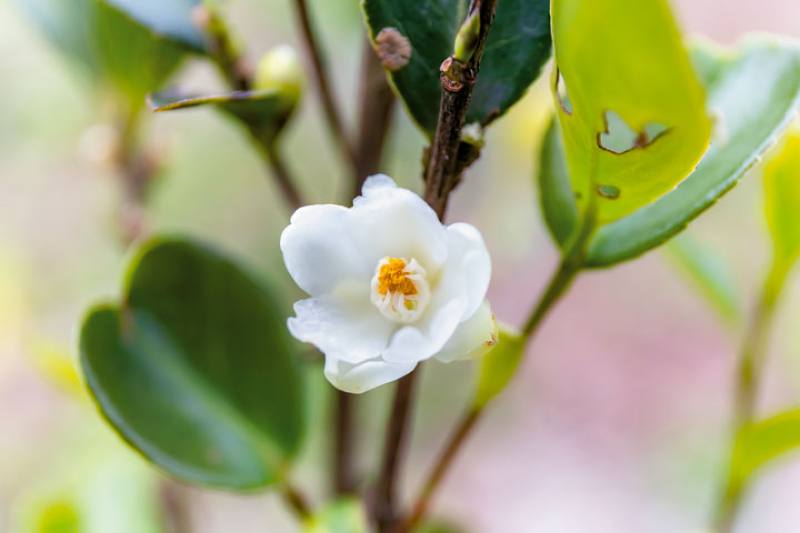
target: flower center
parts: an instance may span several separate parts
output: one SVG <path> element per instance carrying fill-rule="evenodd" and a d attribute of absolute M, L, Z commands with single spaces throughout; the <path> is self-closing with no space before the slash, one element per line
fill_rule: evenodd
<path fill-rule="evenodd" d="M 402 258 L 384 257 L 378 264 L 371 282 L 371 300 L 384 316 L 398 322 L 407 323 L 414 322 L 422 315 L 430 299 L 430 290 L 426 277 L 426 270 L 414 259 L 407 260 Z"/>

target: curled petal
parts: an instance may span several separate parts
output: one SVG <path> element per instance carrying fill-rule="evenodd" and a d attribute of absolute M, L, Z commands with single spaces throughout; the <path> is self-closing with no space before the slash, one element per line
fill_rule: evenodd
<path fill-rule="evenodd" d="M 351 219 L 350 232 L 360 251 L 372 268 L 384 257 L 416 258 L 432 276 L 447 257 L 447 232 L 438 219 L 435 213 L 421 197 L 411 191 L 397 187 L 392 179 L 384 175 L 376 175 L 368 178 L 363 187 L 361 196 L 355 199 L 350 214 Z"/>
<path fill-rule="evenodd" d="M 322 295 L 336 287 L 339 283 L 352 279 L 362 279 L 369 274 L 374 265 L 370 265 L 364 262 L 356 244 L 349 236 L 349 209 L 340 206 L 324 204 L 302 207 L 293 214 L 290 224 L 281 234 L 280 245 L 288 272 L 300 288 L 312 296 Z"/>
<path fill-rule="evenodd" d="M 328 357 L 353 364 L 357 364 L 380 356 L 388 346 L 391 335 L 396 329 L 396 325 L 381 315 L 369 300 L 368 286 L 361 287 L 353 284 L 348 287 L 341 287 L 335 294 L 325 295 L 296 302 L 294 306 L 296 317 L 289 318 L 288 325 L 290 332 L 299 340 L 312 343 Z"/>
<path fill-rule="evenodd" d="M 442 349 L 436 356 L 439 361 L 447 363 L 455 361 L 468 359 L 482 356 L 496 344 L 498 339 L 498 327 L 494 316 L 490 308 L 488 301 L 484 301 L 472 317 L 460 323 L 453 334 Z"/>
<path fill-rule="evenodd" d="M 398 379 L 411 372 L 417 363 L 390 363 L 381 359 L 369 360 L 355 365 L 326 356 L 324 373 L 326 377 L 332 385 L 343 391 L 356 394 L 365 392 L 384 384 Z"/>

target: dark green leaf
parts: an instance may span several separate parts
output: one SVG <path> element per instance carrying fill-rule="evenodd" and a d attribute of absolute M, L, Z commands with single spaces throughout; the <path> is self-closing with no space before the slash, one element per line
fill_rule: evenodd
<path fill-rule="evenodd" d="M 208 45 L 205 35 L 194 23 L 192 13 L 193 9 L 202 5 L 202 0 L 106 0 L 111 4 L 115 6 L 157 34 L 163 36 L 187 46 L 196 51 L 203 52 L 207 51 Z"/>
<path fill-rule="evenodd" d="M 55 48 L 82 66 L 92 77 L 97 86 L 110 89 L 119 97 L 123 98 L 134 108 L 142 107 L 146 93 L 159 89 L 179 65 L 185 55 L 185 50 L 171 42 L 159 37 L 104 0 L 73 0 L 66 2 L 59 0 L 18 0 L 21 6 L 42 29 Z"/>
<path fill-rule="evenodd" d="M 693 173 L 673 191 L 629 216 L 600 229 L 591 242 L 587 262 L 591 267 L 603 267 L 635 257 L 664 242 L 682 229 L 732 187 L 761 157 L 796 113 L 800 99 L 800 48 L 796 43 L 760 40 L 751 42 L 735 56 L 716 56 L 722 68 L 710 79 L 708 107 L 716 114 L 716 131 L 711 147 Z"/>
<path fill-rule="evenodd" d="M 372 38 L 379 50 L 399 49 L 401 40 L 408 39 L 411 49 L 407 65 L 395 58 L 383 62 L 389 69 L 394 85 L 406 104 L 411 115 L 424 131 L 430 135 L 437 122 L 441 85 L 439 79 L 439 66 L 453 51 L 455 37 L 466 13 L 468 0 L 425 0 L 410 2 L 391 0 L 362 0 L 362 5 Z M 549 0 L 504 0 L 498 3 L 495 21 L 488 38 L 477 83 L 466 119 L 466 123 L 477 122 L 485 125 L 501 115 L 522 96 L 527 88 L 537 77 L 550 52 Z"/>
<path fill-rule="evenodd" d="M 81 332 L 81 361 L 86 380 L 100 409 L 118 432 L 140 452 L 169 473 L 187 481 L 205 485 L 239 489 L 259 487 L 281 481 L 292 456 L 298 451 L 304 427 L 303 383 L 297 365 L 297 347 L 288 336 L 285 325 L 285 315 L 274 297 L 228 260 L 197 245 L 181 241 L 155 241 L 147 245 L 132 265 L 122 307 L 99 306 L 88 315 Z"/>
<path fill-rule="evenodd" d="M 254 90 L 252 91 L 239 91 L 225 94 L 202 96 L 187 96 L 169 92 L 152 94 L 148 98 L 148 102 L 152 110 L 156 112 L 162 112 L 189 108 L 210 105 L 238 119 L 250 128 L 257 136 L 267 139 L 272 139 L 281 131 L 290 117 L 296 105 L 296 100 L 289 98 L 278 90 Z"/>
<path fill-rule="evenodd" d="M 540 202 L 545 221 L 552 235 L 559 246 L 563 247 L 568 241 L 579 222 L 579 217 L 573 190 L 570 185 L 569 175 L 563 150 L 563 144 L 559 127 L 557 121 L 552 119 L 545 135 L 540 152 L 539 172 Z"/>

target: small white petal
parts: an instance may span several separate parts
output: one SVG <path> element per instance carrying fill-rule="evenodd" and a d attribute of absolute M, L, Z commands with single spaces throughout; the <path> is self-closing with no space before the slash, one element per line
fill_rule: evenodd
<path fill-rule="evenodd" d="M 411 372 L 417 363 L 390 363 L 379 359 L 371 360 L 355 365 L 341 361 L 331 357 L 326 357 L 325 368 L 325 376 L 333 386 L 343 391 L 356 394 L 365 392 L 384 384 L 398 379 Z"/>
<path fill-rule="evenodd" d="M 384 354 L 384 360 L 399 363 L 418 362 L 429 358 L 441 350 L 458 326 L 463 315 L 464 301 L 455 299 L 435 309 L 431 309 L 422 320 L 416 324 L 403 327 L 397 331 L 391 339 L 390 343 Z"/>
<path fill-rule="evenodd" d="M 391 179 L 382 175 L 368 177 L 362 190 L 362 195 L 354 200 L 350 216 L 349 230 L 360 254 L 364 256 L 372 269 L 383 257 L 395 257 L 416 258 L 430 275 L 434 275 L 447 256 L 447 233 L 434 212 L 420 196 L 406 189 L 398 188 Z"/>
<path fill-rule="evenodd" d="M 448 237 L 448 257 L 441 274 L 440 290 L 447 291 L 452 294 L 461 293 L 467 302 L 464 311 L 464 319 L 472 316 L 485 299 L 491 276 L 491 260 L 482 237 L 477 229 L 473 225 L 462 223 L 456 223 L 447 227 Z"/>
<path fill-rule="evenodd" d="M 299 340 L 312 343 L 328 357 L 356 364 L 378 357 L 385 351 L 397 326 L 383 316 L 369 301 L 369 288 L 366 283 L 361 287 L 355 284 L 349 284 L 340 288 L 333 294 L 297 301 L 294 306 L 296 317 L 289 318 L 288 325 L 290 332 Z"/>
<path fill-rule="evenodd" d="M 484 301 L 473 316 L 460 324 L 440 352 L 435 356 L 439 361 L 447 363 L 455 361 L 479 357 L 483 355 L 497 343 L 498 335 L 498 328 L 495 318 L 487 301 Z"/>
<path fill-rule="evenodd" d="M 280 244 L 287 270 L 299 287 L 312 296 L 322 295 L 333 289 L 341 282 L 351 279 L 362 279 L 370 274 L 374 264 L 365 262 L 356 245 L 349 237 L 349 209 L 340 206 L 324 204 L 302 207 L 293 214 L 290 225 L 281 234 Z"/>

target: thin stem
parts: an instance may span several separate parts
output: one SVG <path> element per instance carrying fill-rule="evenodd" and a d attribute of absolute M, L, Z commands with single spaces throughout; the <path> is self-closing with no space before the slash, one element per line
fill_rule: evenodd
<path fill-rule="evenodd" d="M 290 483 L 286 482 L 282 491 L 282 495 L 287 504 L 301 520 L 305 521 L 312 516 L 311 508 L 308 503 L 307 499 L 304 494 Z"/>
<path fill-rule="evenodd" d="M 398 381 L 391 413 L 385 434 L 384 452 L 380 476 L 376 488 L 372 511 L 380 532 L 387 533 L 392 531 L 397 520 L 396 501 L 396 480 L 402 454 L 404 450 L 411 417 L 411 411 L 410 407 L 415 383 L 420 370 L 416 369 Z"/>
<path fill-rule="evenodd" d="M 296 182 L 292 177 L 284 161 L 277 142 L 271 141 L 262 142 L 258 136 L 254 136 L 254 140 L 259 146 L 260 151 L 264 160 L 269 167 L 286 205 L 291 211 L 295 211 L 305 204 L 298 189 L 295 184 Z"/>
<path fill-rule="evenodd" d="M 594 229 L 594 205 L 590 205 L 585 213 L 582 226 L 565 252 L 560 264 L 527 319 L 522 331 L 527 343 L 531 342 L 544 318 L 552 309 L 554 305 L 566 291 L 583 267 L 586 245 Z M 473 430 L 488 404 L 477 406 L 471 406 L 461 418 L 447 443 L 437 459 L 409 515 L 395 533 L 404 533 L 410 531 L 423 519 L 440 484 L 466 440 Z"/>
<path fill-rule="evenodd" d="M 440 67 L 440 75 L 442 86 L 438 119 L 429 156 L 425 170 L 425 180 L 426 184 L 425 199 L 441 217 L 446 210 L 449 194 L 457 184 L 460 173 L 458 153 L 464 121 L 478 74 L 485 44 L 493 22 L 497 0 L 472 0 L 469 10 L 469 15 L 479 10 L 480 28 L 475 49 L 469 60 L 464 62 L 452 56 L 445 59 Z"/>
<path fill-rule="evenodd" d="M 353 418 L 354 396 L 343 391 L 336 390 L 335 429 L 334 465 L 333 472 L 333 488 L 336 495 L 352 493 L 356 487 L 356 480 L 354 475 L 353 454 L 355 442 L 353 436 Z"/>
<path fill-rule="evenodd" d="M 734 470 L 733 457 L 736 438 L 740 431 L 754 420 L 761 381 L 761 377 L 766 359 L 768 338 L 774 318 L 776 305 L 787 274 L 786 270 L 781 268 L 773 268 L 764 283 L 741 347 L 734 399 L 734 409 L 727 470 L 720 492 L 715 521 L 718 533 L 727 533 L 732 531 L 746 488 L 739 481 Z"/>
<path fill-rule="evenodd" d="M 173 480 L 164 478 L 160 483 L 160 491 L 161 506 L 165 516 L 165 520 L 167 524 L 167 530 L 171 533 L 190 533 L 192 530 L 188 496 L 184 487 Z"/>
<path fill-rule="evenodd" d="M 205 6 L 200 6 L 196 8 L 198 23 L 206 30 L 209 40 L 211 55 L 221 74 L 232 87 L 237 90 L 248 90 L 251 84 L 250 75 L 232 37 L 225 21 L 216 9 Z"/>
<path fill-rule="evenodd" d="M 404 533 L 413 530 L 425 516 L 428 510 L 430 503 L 440 484 L 467 438 L 475 426 L 483 411 L 483 408 L 471 408 L 463 415 L 438 458 L 424 485 L 422 490 L 412 508 L 411 512 L 401 526 L 396 529 L 395 533 Z"/>
<path fill-rule="evenodd" d="M 311 64 L 316 84 L 326 118 L 333 137 L 340 149 L 344 160 L 355 169 L 356 159 L 344 127 L 333 93 L 332 87 L 326 69 L 326 62 L 314 32 L 310 19 L 306 0 L 293 0 L 299 23 L 307 57 Z"/>
<path fill-rule="evenodd" d="M 356 160 L 353 184 L 353 196 L 357 196 L 360 192 L 365 179 L 379 170 L 389 129 L 391 125 L 395 100 L 394 95 L 387 81 L 386 74 L 370 42 L 367 40 L 363 48 L 359 97 L 360 106 L 358 116 L 358 132 L 355 145 L 355 156 Z"/>

